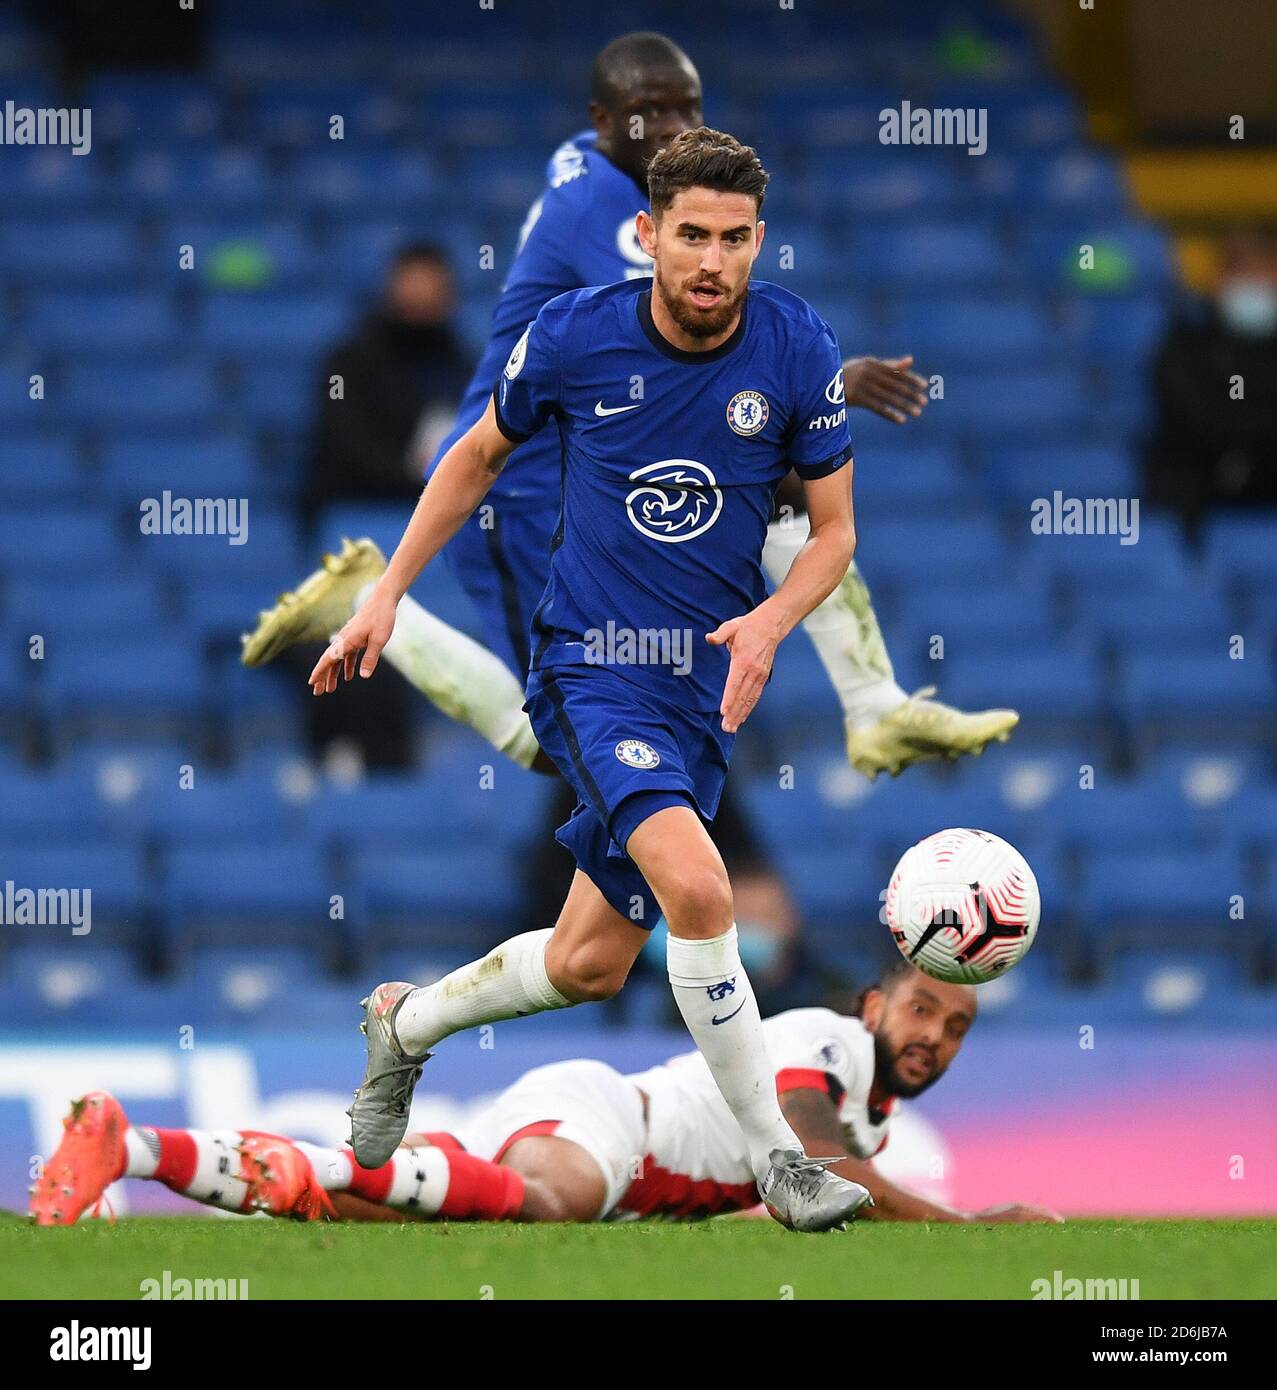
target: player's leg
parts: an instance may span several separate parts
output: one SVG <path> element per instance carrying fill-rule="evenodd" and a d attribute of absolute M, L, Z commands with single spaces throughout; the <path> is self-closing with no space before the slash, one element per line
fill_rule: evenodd
<path fill-rule="evenodd" d="M 468 1028 L 608 998 L 619 990 L 648 935 L 616 911 L 584 874 L 577 873 L 556 927 L 525 933 L 505 941 L 481 959 L 460 968 L 435 983 L 419 988 L 403 981 L 380 984 L 364 1002 L 368 1060 L 364 1078 L 351 1109 L 353 1149 L 364 1166 L 377 1167 L 386 1162 L 405 1135 L 412 1092 L 431 1050 L 447 1037 Z"/>
<path fill-rule="evenodd" d="M 30 1207 L 37 1224 L 71 1224 L 86 1210 L 98 1211 L 105 1188 L 121 1177 L 156 1181 L 194 1201 L 238 1213 L 260 1211 L 310 1220 L 326 1215 L 326 1201 L 305 1156 L 285 1138 L 252 1131 L 210 1131 L 130 1126 L 120 1103 L 106 1092 L 91 1092 L 72 1104 L 60 1143 L 33 1190 Z"/>
<path fill-rule="evenodd" d="M 761 1197 L 778 1220 L 802 1230 L 822 1230 L 842 1223 L 870 1199 L 864 1187 L 827 1173 L 824 1159 L 809 1158 L 782 1112 L 776 1090 L 775 1072 L 765 1045 L 760 1010 L 739 955 L 730 886 L 722 860 L 691 803 L 683 806 L 665 806 L 628 828 L 626 805 L 617 813 L 615 833 L 657 897 L 667 925 L 667 965 L 676 1004 L 721 1093 L 743 1133 Z M 643 813 L 641 807 L 629 812 L 632 820 Z"/>
<path fill-rule="evenodd" d="M 538 750 L 523 708 L 523 686 L 505 662 L 465 634 L 434 616 L 408 594 L 398 604 L 395 631 L 383 654 L 390 665 L 450 717 L 473 728 L 518 765 L 531 768 Z M 338 555 L 325 555 L 322 566 L 260 616 L 257 628 L 243 639 L 242 660 L 246 666 L 262 666 L 291 645 L 327 640 L 350 618 L 385 567 L 385 557 L 370 539 L 344 541 Z"/>
<path fill-rule="evenodd" d="M 739 956 L 730 883 L 720 855 L 691 805 L 664 807 L 640 822 L 628 835 L 625 849 L 655 893 L 667 925 L 667 966 L 678 1009 L 745 1135 L 756 1176 L 766 1176 L 772 1150 L 798 1150 L 802 1146 L 781 1113 L 772 1069 L 763 1041 L 760 1011 Z"/>
<path fill-rule="evenodd" d="M 465 1150 L 452 1136 L 421 1134 L 396 1149 L 386 1163 L 375 1169 L 360 1166 L 349 1147 L 334 1148 L 298 1141 L 296 1147 L 306 1156 L 317 1179 L 342 1219 L 369 1219 L 367 1208 L 395 1214 L 390 1218 L 380 1214 L 371 1219 L 407 1219 L 504 1220 L 537 1219 L 522 1214 L 529 1204 L 522 1176 Z"/>
<path fill-rule="evenodd" d="M 843 710 L 849 760 L 871 780 L 884 770 L 896 775 L 913 762 L 978 753 L 991 741 L 1005 742 L 1020 718 L 1012 709 L 993 709 L 967 713 L 930 698 L 935 692 L 929 687 L 910 697 L 895 680 L 893 667 L 865 584 L 853 560 L 839 586 L 803 622 L 833 684 Z M 778 495 L 784 515 L 769 526 L 762 562 L 773 584 L 780 585 L 810 532 L 800 495 L 784 489 Z"/>

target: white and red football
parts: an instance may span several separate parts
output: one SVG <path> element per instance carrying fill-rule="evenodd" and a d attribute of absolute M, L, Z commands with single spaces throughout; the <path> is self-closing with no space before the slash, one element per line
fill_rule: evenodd
<path fill-rule="evenodd" d="M 946 829 L 927 837 L 908 849 L 896 865 L 887 888 L 884 915 L 899 950 L 913 964 L 936 979 L 956 983 L 979 984 L 1004 973 L 1025 955 L 1036 936 L 1041 908 L 1038 884 L 1028 862 L 1012 845 L 994 834 L 974 829 Z"/>

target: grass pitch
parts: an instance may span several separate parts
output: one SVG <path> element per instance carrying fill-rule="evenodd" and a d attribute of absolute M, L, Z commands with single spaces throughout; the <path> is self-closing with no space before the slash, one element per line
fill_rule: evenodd
<path fill-rule="evenodd" d="M 0 1216 L 0 1296 L 9 1299 L 138 1299 L 145 1278 L 246 1280 L 249 1299 L 751 1299 L 1030 1299 L 1035 1278 L 1138 1278 L 1141 1299 L 1277 1299 L 1276 1220 L 1076 1222 L 1063 1225 L 930 1226 L 864 1223 L 828 1236 L 795 1236 L 766 1221 L 714 1221 L 693 1225 L 665 1225 L 299 1224 L 280 1221 L 146 1218 L 38 1230 L 16 1216 Z"/>

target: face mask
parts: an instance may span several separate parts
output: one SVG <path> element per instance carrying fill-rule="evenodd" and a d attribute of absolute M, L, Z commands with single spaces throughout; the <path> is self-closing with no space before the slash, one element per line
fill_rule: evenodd
<path fill-rule="evenodd" d="M 1253 337 L 1267 336 L 1277 330 L 1277 288 L 1263 281 L 1236 280 L 1221 289 L 1218 301 L 1221 315 L 1228 327 L 1238 334 Z"/>

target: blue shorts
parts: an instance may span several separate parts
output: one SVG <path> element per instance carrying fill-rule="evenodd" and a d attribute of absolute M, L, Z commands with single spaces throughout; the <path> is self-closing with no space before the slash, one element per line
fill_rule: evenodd
<path fill-rule="evenodd" d="M 533 614 L 542 597 L 548 581 L 552 544 L 559 514 L 557 501 L 551 506 L 495 500 L 487 528 L 481 524 L 486 514 L 483 507 L 470 518 L 445 549 L 445 554 L 456 577 L 475 606 L 482 624 L 484 644 L 503 660 L 523 684 L 530 666 L 530 633 Z"/>
<path fill-rule="evenodd" d="M 688 805 L 707 822 L 717 813 L 735 737 L 723 731 L 718 713 L 687 710 L 647 693 L 641 685 L 604 667 L 580 665 L 532 671 L 525 706 L 538 741 L 576 793 L 578 803 L 569 821 L 556 832 L 556 839 L 572 852 L 580 869 L 592 880 L 612 907 L 639 926 L 654 927 L 662 911 L 646 881 L 624 850 L 630 835 L 641 822 L 665 806 Z"/>

